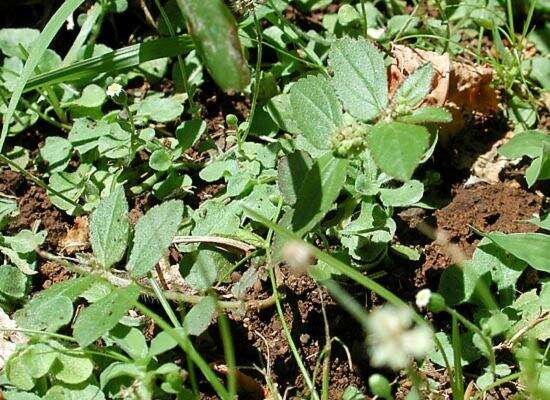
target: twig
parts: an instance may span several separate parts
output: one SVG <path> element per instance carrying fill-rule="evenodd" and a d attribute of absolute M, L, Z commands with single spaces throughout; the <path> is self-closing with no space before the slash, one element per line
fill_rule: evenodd
<path fill-rule="evenodd" d="M 256 249 L 256 247 L 250 244 L 234 239 L 227 238 L 215 236 L 175 236 L 172 243 L 210 243 L 219 245 L 219 246 L 232 248 L 240 250 L 245 253 L 247 253 Z"/>
<path fill-rule="evenodd" d="M 535 327 L 539 324 L 550 319 L 550 310 L 543 311 L 538 317 L 532 320 L 526 325 L 517 331 L 511 338 L 500 343 L 498 345 L 494 346 L 494 350 L 511 349 L 524 335 Z"/>
<path fill-rule="evenodd" d="M 139 284 L 143 295 L 155 296 L 153 289 L 149 286 L 141 282 L 125 277 L 118 276 L 109 271 L 82 264 L 74 264 L 62 258 L 41 249 L 35 249 L 36 253 L 43 259 L 55 262 L 72 272 L 82 275 L 94 275 L 103 278 L 113 285 L 120 287 L 124 287 L 134 283 Z M 272 295 L 265 299 L 259 299 L 244 301 L 219 301 L 219 306 L 224 309 L 239 309 L 252 310 L 268 308 L 275 304 L 275 297 Z M 172 290 L 164 290 L 163 295 L 169 300 L 180 303 L 197 304 L 203 300 L 205 296 L 197 295 L 191 295 Z"/>

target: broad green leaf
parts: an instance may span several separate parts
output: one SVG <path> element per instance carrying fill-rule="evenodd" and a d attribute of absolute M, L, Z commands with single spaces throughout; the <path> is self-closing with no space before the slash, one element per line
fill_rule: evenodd
<path fill-rule="evenodd" d="M 338 196 L 345 182 L 348 164 L 347 160 L 336 158 L 331 154 L 327 154 L 314 162 L 304 178 L 303 184 L 297 194 L 297 198 L 294 213 L 292 220 L 292 228 L 298 235 L 302 236 L 314 227 L 327 213 Z"/>
<path fill-rule="evenodd" d="M 78 172 L 59 172 L 54 174 L 50 177 L 48 195 L 52 203 L 56 206 L 66 211 L 70 214 L 74 214 L 80 208 L 77 203 L 80 197 L 83 193 L 85 189 L 85 178 Z"/>
<path fill-rule="evenodd" d="M 311 144 L 320 149 L 328 149 L 330 146 L 330 136 L 343 124 L 341 107 L 335 94 L 333 89 L 325 78 L 320 76 L 310 76 L 301 79 L 293 85 L 290 91 L 290 102 L 292 109 L 293 119 L 303 135 Z"/>
<path fill-rule="evenodd" d="M 140 119 L 144 117 L 155 122 L 168 122 L 176 119 L 183 113 L 183 106 L 179 102 L 172 98 L 161 98 L 156 96 L 152 96 L 147 98 L 138 104 L 136 117 Z"/>
<path fill-rule="evenodd" d="M 113 328 L 117 325 L 119 321 L 133 305 L 139 295 L 139 287 L 135 285 L 131 285 L 127 287 L 118 288 L 102 299 L 83 310 L 78 317 L 74 325 L 73 335 L 81 347 L 86 347 Z"/>
<path fill-rule="evenodd" d="M 192 288 L 198 291 L 205 291 L 211 287 L 218 279 L 218 277 L 224 276 L 227 271 L 231 269 L 233 264 L 229 260 L 224 252 L 203 244 L 199 246 L 197 251 L 185 254 L 180 262 L 185 280 Z"/>
<path fill-rule="evenodd" d="M 411 114 L 399 116 L 397 120 L 401 122 L 412 124 L 437 123 L 450 123 L 452 120 L 452 116 L 450 112 L 443 108 L 439 107 L 423 107 L 413 111 Z"/>
<path fill-rule="evenodd" d="M 415 169 L 421 161 L 430 144 L 430 134 L 425 127 L 397 122 L 382 122 L 375 125 L 369 133 L 367 139 L 370 152 L 378 167 L 383 171 L 394 178 L 402 181 L 406 181 L 410 179 Z"/>
<path fill-rule="evenodd" d="M 60 137 L 50 136 L 46 138 L 44 146 L 40 150 L 41 157 L 48 163 L 48 167 L 51 172 L 63 171 L 68 166 L 72 153 L 73 146 L 67 139 Z"/>
<path fill-rule="evenodd" d="M 13 200 L 8 198 L 0 197 L 0 229 L 2 229 L 12 216 L 13 218 L 17 214 L 18 210 L 17 202 Z"/>
<path fill-rule="evenodd" d="M 37 29 L 23 28 L 6 28 L 0 30 L 0 49 L 7 57 L 16 57 L 23 60 L 27 58 L 25 53 L 30 51 L 34 42 L 39 38 L 40 33 Z M 22 46 L 26 51 L 26 52 L 21 49 Z"/>
<path fill-rule="evenodd" d="M 53 372 L 56 379 L 67 384 L 79 384 L 87 380 L 93 374 L 94 364 L 83 352 L 76 353 L 68 353 L 60 352 L 57 357 L 56 367 Z"/>
<path fill-rule="evenodd" d="M 184 331 L 189 335 L 199 336 L 205 331 L 212 322 L 214 318 L 216 310 L 216 300 L 213 296 L 208 296 L 192 307 L 190 311 L 186 315 L 183 324 Z"/>
<path fill-rule="evenodd" d="M 34 72 L 36 67 L 39 63 L 44 53 L 55 36 L 67 19 L 86 0 L 66 0 L 49 20 L 37 39 L 33 41 L 33 45 L 20 77 L 20 79 L 13 91 L 7 111 L 3 117 L 3 125 L 0 137 L 0 154 L 2 151 L 4 142 L 8 133 L 13 116 L 22 95 L 25 87 L 29 79 Z"/>
<path fill-rule="evenodd" d="M 507 334 L 511 336 L 530 325 L 530 323 L 538 318 L 545 312 L 550 311 L 550 284 L 544 283 L 538 294 L 537 289 L 533 289 L 520 295 L 510 307 L 516 315 L 521 317 L 512 327 Z M 544 320 L 526 331 L 524 337 L 547 341 L 550 337 L 550 320 Z"/>
<path fill-rule="evenodd" d="M 492 280 L 497 286 L 498 291 L 507 288 L 514 288 L 517 281 L 528 264 L 503 249 L 485 237 L 479 243 L 477 248 L 474 253 L 472 260 L 479 270 L 486 267 L 490 269 Z"/>
<path fill-rule="evenodd" d="M 90 287 L 96 278 L 90 276 L 85 277 L 75 278 L 68 281 L 57 283 L 42 292 L 25 304 L 25 306 L 14 314 L 14 318 L 19 326 L 26 329 L 55 331 L 62 326 L 66 325 L 71 321 L 73 311 L 72 302 L 86 290 Z"/>
<path fill-rule="evenodd" d="M 332 79 L 333 85 L 346 110 L 355 117 L 364 121 L 369 121 L 379 116 L 381 112 L 385 110 L 388 104 L 388 92 L 387 75 L 382 53 L 369 42 L 364 39 L 343 38 L 336 41 L 332 44 L 329 54 L 329 64 L 335 73 Z"/>
<path fill-rule="evenodd" d="M 33 275 L 37 273 L 36 271 L 32 269 L 28 261 L 18 253 L 12 249 L 4 246 L 0 246 L 0 253 L 4 254 L 11 262 L 14 265 L 25 275 Z"/>
<path fill-rule="evenodd" d="M 85 87 L 82 92 L 80 97 L 69 103 L 69 106 L 87 108 L 96 108 L 100 107 L 106 102 L 107 96 L 105 90 L 99 86 L 94 84 L 92 84 Z"/>
<path fill-rule="evenodd" d="M 296 202 L 297 196 L 305 177 L 314 161 L 311 158 L 306 152 L 298 150 L 280 159 L 278 163 L 277 172 L 278 172 L 277 183 L 279 189 L 286 203 L 293 206 Z"/>
<path fill-rule="evenodd" d="M 29 374 L 35 379 L 40 378 L 49 372 L 54 362 L 57 358 L 58 350 L 46 343 L 37 343 L 37 344 L 30 346 L 22 351 L 19 356 L 20 356 Z"/>
<path fill-rule="evenodd" d="M 489 266 L 482 264 L 478 264 L 472 261 L 465 261 L 460 266 L 454 265 L 447 268 L 441 275 L 438 291 L 445 299 L 448 305 L 453 306 L 465 302 L 470 301 L 476 292 L 476 288 L 481 284 L 489 285 L 490 281 L 490 271 Z"/>
<path fill-rule="evenodd" d="M 170 152 L 166 149 L 162 148 L 154 151 L 151 155 L 149 159 L 149 165 L 153 170 L 158 171 L 167 171 L 172 164 L 172 160 Z"/>
<path fill-rule="evenodd" d="M 15 357 L 10 357 L 5 366 L 5 373 L 8 380 L 10 384 L 21 390 L 30 391 L 35 385 L 35 381 L 32 377 L 27 369 L 22 357 L 17 357 L 13 356 Z"/>
<path fill-rule="evenodd" d="M 207 126 L 205 121 L 198 119 L 192 119 L 194 120 L 183 121 L 176 129 L 176 136 L 178 140 L 182 152 L 194 146 L 200 138 L 201 136 L 205 134 L 207 130 Z"/>
<path fill-rule="evenodd" d="M 295 120 L 290 99 L 290 95 L 286 93 L 281 94 L 271 98 L 264 107 L 267 112 L 279 127 L 281 129 L 286 132 L 296 134 L 300 132 L 300 130 Z"/>
<path fill-rule="evenodd" d="M 243 56 L 239 38 L 237 24 L 234 17 L 229 9 L 222 0 L 176 0 L 186 18 L 189 31 L 202 58 L 211 76 L 223 90 L 232 90 L 243 91 L 250 81 L 250 72 L 246 61 Z"/>
<path fill-rule="evenodd" d="M 0 294 L 1 294 L 17 299 L 22 298 L 26 293 L 27 284 L 28 280 L 27 276 L 21 272 L 18 268 L 8 265 L 4 265 L 0 267 Z"/>
<path fill-rule="evenodd" d="M 427 63 L 417 69 L 403 81 L 403 83 L 399 86 L 395 95 L 394 102 L 399 106 L 413 107 L 423 100 L 429 92 L 432 84 L 433 72 L 433 67 L 431 63 Z"/>
<path fill-rule="evenodd" d="M 105 199 L 102 200 L 97 208 L 92 214 L 90 220 L 90 239 L 92 248 L 95 256 L 99 262 L 103 267 L 108 268 L 120 261 L 124 255 L 127 245 L 129 234 L 128 205 L 126 199 L 123 186 L 119 186 Z"/>
<path fill-rule="evenodd" d="M 481 357 L 480 351 L 476 349 L 472 342 L 472 335 L 469 333 L 464 333 L 460 335 L 462 349 L 461 354 L 461 363 L 463 367 L 477 360 Z M 455 364 L 455 354 L 451 343 L 450 336 L 443 332 L 439 332 L 434 335 L 441 344 L 444 352 L 451 366 Z M 446 367 L 443 357 L 437 345 L 428 355 L 431 361 L 443 367 Z"/>
<path fill-rule="evenodd" d="M 111 331 L 109 337 L 114 340 L 117 345 L 129 355 L 133 360 L 138 361 L 144 360 L 147 357 L 148 349 L 145 337 L 139 329 L 133 327 L 129 327 L 119 324 Z"/>
<path fill-rule="evenodd" d="M 539 157 L 540 151 L 544 144 L 550 146 L 550 135 L 541 131 L 535 130 L 529 130 L 516 134 L 513 138 L 498 149 L 498 153 L 508 158 L 512 159 L 519 158 L 523 156 L 528 156 L 532 158 Z"/>
<path fill-rule="evenodd" d="M 140 277 L 145 275 L 155 266 L 166 251 L 171 243 L 177 231 L 183 215 L 183 202 L 176 200 L 171 200 L 151 209 L 140 219 L 136 225 L 134 239 L 134 243 L 127 266 L 127 269 L 136 277 Z"/>
<path fill-rule="evenodd" d="M 518 233 L 506 234 L 498 232 L 493 232 L 489 233 L 481 233 L 483 236 L 488 238 L 496 244 L 515 256 L 525 261 L 532 267 L 538 270 L 546 272 L 550 272 L 550 235 L 538 233 Z"/>
<path fill-rule="evenodd" d="M 151 340 L 148 356 L 154 357 L 175 348 L 178 344 L 177 342 L 168 331 L 162 331 L 157 334 L 157 336 Z M 173 331 L 178 331 L 183 334 L 183 329 L 179 328 L 174 328 Z"/>
<path fill-rule="evenodd" d="M 76 119 L 70 132 L 69 131 L 68 139 L 76 150 L 82 155 L 97 147 L 100 138 L 109 134 L 110 128 L 106 122 L 102 121 L 95 122 L 85 119 Z"/>
<path fill-rule="evenodd" d="M 75 388 L 58 385 L 51 387 L 43 398 L 43 400 L 105 400 L 105 395 L 98 387 L 91 384 L 89 384 L 81 389 L 81 387 Z"/>
<path fill-rule="evenodd" d="M 537 180 L 544 180 L 550 178 L 550 144 L 545 143 L 541 147 L 538 153 L 538 157 L 534 159 L 530 165 L 525 172 L 525 178 L 527 182 L 529 187 L 531 187 L 535 184 Z"/>
<path fill-rule="evenodd" d="M 130 377 L 137 378 L 142 375 L 142 369 L 138 365 L 133 363 L 119 362 L 114 362 L 106 367 L 100 374 L 100 386 L 102 389 L 112 380 L 116 378 L 123 377 Z"/>
<path fill-rule="evenodd" d="M 393 189 L 380 189 L 380 199 L 385 206 L 400 207 L 408 206 L 418 202 L 422 197 L 424 193 L 424 186 L 421 181 L 413 180 L 404 183 L 401 187 Z"/>

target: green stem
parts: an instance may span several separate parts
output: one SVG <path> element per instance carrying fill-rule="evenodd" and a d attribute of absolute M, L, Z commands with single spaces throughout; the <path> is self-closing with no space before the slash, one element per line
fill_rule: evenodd
<path fill-rule="evenodd" d="M 229 394 L 208 364 L 196 350 L 187 336 L 182 335 L 181 331 L 176 331 L 162 318 L 154 312 L 142 304 L 137 301 L 133 305 L 144 315 L 145 315 L 151 319 L 163 330 L 171 336 L 199 368 L 220 398 L 224 400 L 234 400 L 229 397 Z"/>
<path fill-rule="evenodd" d="M 366 38 L 368 38 L 368 26 L 366 10 L 365 6 L 365 2 L 364 0 L 360 0 L 361 10 L 362 17 L 363 35 Z"/>
<path fill-rule="evenodd" d="M 223 346 L 225 360 L 228 371 L 228 388 L 230 399 L 234 399 L 237 391 L 237 375 L 235 355 L 232 337 L 229 322 L 227 316 L 220 307 L 219 311 L 218 324 Z"/>
<path fill-rule="evenodd" d="M 462 323 L 465 327 L 474 333 L 480 336 L 485 345 L 488 354 L 491 371 L 494 375 L 496 368 L 496 358 L 492 344 L 490 339 L 474 324 L 457 311 L 449 307 L 445 307 L 445 311 Z"/>

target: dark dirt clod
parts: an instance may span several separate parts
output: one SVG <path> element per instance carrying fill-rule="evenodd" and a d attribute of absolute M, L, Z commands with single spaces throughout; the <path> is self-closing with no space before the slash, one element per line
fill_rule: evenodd
<path fill-rule="evenodd" d="M 464 252 L 466 257 L 471 257 L 480 239 L 478 235 L 473 232 L 470 225 L 482 231 L 500 231 L 505 233 L 522 232 L 533 232 L 537 230 L 536 226 L 523 222 L 541 211 L 542 203 L 542 198 L 513 185 L 505 183 L 490 185 L 481 183 L 470 187 L 460 187 L 454 191 L 454 197 L 451 203 L 445 207 L 435 212 L 437 227 L 448 235 L 449 242 L 456 245 Z M 423 274 L 432 269 L 441 269 L 449 266 L 452 262 L 449 256 L 440 245 L 434 242 L 428 246 L 425 251 L 426 258 L 422 268 Z"/>

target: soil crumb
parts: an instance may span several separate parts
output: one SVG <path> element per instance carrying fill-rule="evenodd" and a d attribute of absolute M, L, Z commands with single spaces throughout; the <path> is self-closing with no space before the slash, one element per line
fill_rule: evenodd
<path fill-rule="evenodd" d="M 445 207 L 435 212 L 437 227 L 445 233 L 451 243 L 457 245 L 464 253 L 467 258 L 471 257 L 480 238 L 470 227 L 471 226 L 482 231 L 500 231 L 505 233 L 528 232 L 536 231 L 537 227 L 524 221 L 539 213 L 542 206 L 542 198 L 510 184 L 502 183 L 492 185 L 482 183 L 467 187 L 460 187 L 454 191 L 454 197 L 451 203 Z M 437 270 L 445 268 L 452 264 L 450 257 L 439 244 L 433 242 L 425 248 L 425 261 L 422 267 L 423 276 L 431 269 Z"/>

